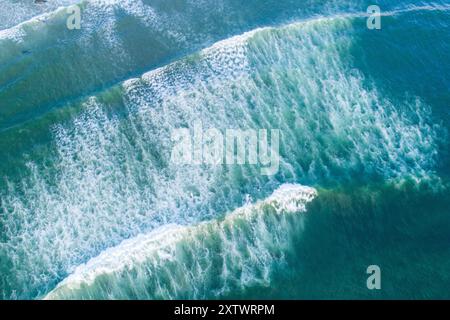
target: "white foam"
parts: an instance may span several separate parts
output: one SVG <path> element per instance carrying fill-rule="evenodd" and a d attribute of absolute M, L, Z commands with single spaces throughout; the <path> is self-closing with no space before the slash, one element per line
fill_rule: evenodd
<path fill-rule="evenodd" d="M 116 114 L 94 97 L 84 104 L 85 111 L 72 122 L 60 125 L 55 130 L 52 166 L 30 164 L 29 173 L 20 186 L 11 186 L 1 203 L 5 212 L 11 212 L 4 221 L 6 243 L 1 245 L 13 267 L 17 290 L 21 292 L 35 292 L 73 271 L 75 267 L 124 240 L 167 224 L 190 224 L 215 217 L 218 212 L 230 211 L 244 201 L 242 192 L 253 192 L 252 196 L 264 197 L 281 182 L 346 178 L 356 173 L 369 177 L 377 173 L 388 180 L 410 174 L 420 176 L 432 168 L 435 160 L 437 131 L 429 122 L 428 107 L 419 100 L 412 104 L 405 103 L 404 114 L 374 88 L 366 88 L 362 74 L 348 68 L 345 58 L 352 45 L 351 23 L 342 19 L 323 19 L 277 28 L 266 28 L 221 42 L 195 56 L 184 59 L 124 83 L 125 115 Z M 283 154 L 279 177 L 261 178 L 254 167 L 229 168 L 192 166 L 179 167 L 167 161 L 172 144 L 170 136 L 171 129 L 189 126 L 200 119 L 207 128 L 277 128 L 281 130 Z M 294 208 L 298 203 L 280 202 L 282 210 Z M 236 251 L 230 241 L 230 252 Z"/>
<path fill-rule="evenodd" d="M 299 213 L 306 212 L 306 204 L 313 200 L 317 193 L 315 189 L 300 185 L 286 184 L 277 189 L 270 197 L 254 204 L 245 205 L 226 216 L 224 220 L 217 220 L 210 222 L 206 222 L 193 226 L 168 225 L 145 235 L 140 235 L 134 238 L 124 241 L 116 247 L 108 248 L 97 257 L 92 259 L 85 264 L 78 266 L 73 273 L 63 281 L 51 292 L 47 295 L 45 299 L 62 298 L 66 295 L 70 295 L 70 291 L 82 290 L 87 286 L 92 286 L 99 277 L 111 276 L 112 283 L 117 278 L 125 277 L 128 271 L 137 268 L 147 268 L 146 264 L 158 264 L 162 269 L 168 261 L 174 262 L 181 269 L 185 263 L 177 254 L 177 245 L 184 242 L 189 246 L 199 246 L 193 243 L 193 238 L 203 238 L 212 233 L 218 236 L 222 234 L 224 242 L 229 241 L 235 241 L 234 237 L 226 239 L 221 230 L 230 227 L 232 233 L 235 223 L 246 223 L 251 231 L 253 223 L 257 226 L 265 221 L 257 216 L 271 214 L 266 211 L 273 211 L 278 214 Z M 223 250 L 231 250 L 237 245 L 249 246 L 230 253 L 234 259 L 245 265 L 251 263 L 242 253 L 250 250 L 255 255 L 267 254 L 269 259 L 275 259 L 270 256 L 270 249 L 266 247 L 257 250 L 249 243 L 244 243 L 223 244 L 227 247 Z M 259 240 L 254 238 L 265 234 L 254 228 L 253 233 L 244 236 L 255 241 Z M 271 233 L 274 239 L 280 236 L 276 230 L 279 226 L 273 225 L 265 228 L 274 227 L 267 233 Z M 208 247 L 211 243 L 204 242 L 199 245 L 203 248 L 195 248 L 199 251 L 204 250 L 216 250 Z M 83 292 L 77 293 L 83 298 Z M 244 284 L 249 279 L 242 279 Z M 158 277 L 157 273 L 152 277 Z M 119 296 L 123 293 L 115 293 Z M 150 281 L 158 281 L 154 279 Z M 62 296 L 58 295 L 62 292 Z"/>

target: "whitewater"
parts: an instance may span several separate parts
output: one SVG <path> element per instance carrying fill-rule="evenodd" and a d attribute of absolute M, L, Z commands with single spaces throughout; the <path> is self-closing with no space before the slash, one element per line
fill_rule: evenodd
<path fill-rule="evenodd" d="M 412 278 L 425 270 L 446 284 L 445 267 L 450 261 L 446 252 L 448 210 L 448 89 L 448 45 L 450 4 L 444 2 L 402 1 L 394 5 L 384 3 L 383 24 L 393 33 L 370 31 L 366 27 L 365 1 L 274 1 L 249 3 L 193 1 L 51 1 L 41 6 L 25 4 L 19 9 L 15 1 L 1 0 L 0 49 L 0 163 L 0 288 L 3 299 L 157 299 L 254 298 L 263 293 L 270 298 L 366 297 L 370 294 L 359 288 L 360 278 L 351 278 L 375 259 L 400 275 L 399 266 L 411 261 L 411 247 L 428 266 L 409 270 Z M 179 128 L 193 129 L 195 122 L 207 129 L 280 129 L 280 166 L 275 175 L 261 176 L 261 165 L 177 165 L 170 161 L 172 147 L 171 132 Z M 76 4 L 82 8 L 83 24 L 79 33 L 64 29 L 67 7 Z M 441 284 L 419 291 L 418 296 L 442 295 Z M 412 290 L 386 291 L 387 297 L 412 297 Z M 412 38 L 410 30 L 420 30 L 420 40 Z M 326 278 L 331 269 L 341 282 Z M 285 284 L 291 289 L 279 291 Z"/>

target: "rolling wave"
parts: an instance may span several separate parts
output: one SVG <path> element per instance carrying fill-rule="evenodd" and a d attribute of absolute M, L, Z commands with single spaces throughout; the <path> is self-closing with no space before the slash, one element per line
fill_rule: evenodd
<path fill-rule="evenodd" d="M 141 235 L 125 241 L 115 248 L 109 248 L 83 265 L 76 268 L 74 272 L 47 295 L 45 299 L 130 299 L 134 298 L 161 299 L 187 298 L 196 299 L 230 292 L 235 286 L 240 289 L 257 284 L 266 286 L 270 284 L 271 275 L 276 265 L 282 265 L 286 253 L 290 248 L 290 239 L 302 229 L 303 218 L 301 214 L 306 212 L 306 204 L 314 199 L 316 192 L 313 188 L 296 185 L 283 185 L 269 197 L 254 204 L 247 204 L 222 218 L 191 226 L 166 226 L 146 235 Z"/>
<path fill-rule="evenodd" d="M 251 196 L 257 198 L 265 196 L 282 181 L 325 181 L 330 178 L 363 175 L 368 178 L 378 175 L 393 178 L 408 174 L 421 175 L 428 173 L 436 154 L 434 129 L 428 125 L 427 107 L 417 100 L 414 105 L 405 105 L 402 114 L 385 98 L 381 98 L 375 89 L 365 89 L 359 72 L 349 69 L 345 58 L 352 39 L 347 35 L 352 26 L 347 19 L 321 19 L 279 28 L 265 28 L 223 41 L 193 56 L 126 82 L 105 95 L 90 98 L 83 106 L 84 112 L 70 123 L 55 127 L 53 159 L 51 166 L 32 163 L 28 164 L 29 176 L 22 181 L 22 191 L 11 185 L 1 204 L 9 214 L 5 222 L 7 241 L 1 248 L 19 274 L 17 286 L 30 286 L 29 278 L 20 278 L 35 271 L 31 285 L 38 287 L 50 284 L 85 260 L 129 237 L 168 223 L 192 223 L 240 205 L 244 200 L 241 190 L 248 190 Z M 171 147 L 170 130 L 192 124 L 198 120 L 208 127 L 223 129 L 231 127 L 264 128 L 279 128 L 282 134 L 282 164 L 277 176 L 269 178 L 259 176 L 254 166 L 230 168 L 177 167 L 168 160 Z"/>
<path fill-rule="evenodd" d="M 87 0 L 77 3 L 82 11 L 82 30 L 67 30 L 66 25 L 68 14 L 64 5 L 76 3 L 72 1 L 51 1 L 43 6 L 6 0 L 6 8 L 13 6 L 15 12 L 20 12 L 19 7 L 27 8 L 31 6 L 44 13 L 29 20 L 17 19 L 20 23 L 0 31 L 0 130 L 5 130 L 40 116 L 53 109 L 63 106 L 69 101 L 93 94 L 131 77 L 197 51 L 218 41 L 263 25 L 276 25 L 320 16 L 365 17 L 364 11 L 367 6 L 363 1 L 331 1 L 319 0 L 297 1 L 247 1 L 243 4 L 230 1 L 211 2 L 194 0 L 177 1 L 168 5 L 158 0 Z M 438 2 L 410 7 L 400 2 L 394 5 L 383 3 L 386 12 L 397 14 L 411 10 L 423 10 L 447 8 Z M 57 6 L 57 10 L 46 12 Z"/>
<path fill-rule="evenodd" d="M 272 196 L 267 196 L 284 183 L 325 184 L 340 181 L 369 181 L 377 178 L 391 180 L 412 176 L 418 179 L 432 175 L 438 153 L 439 126 L 433 123 L 429 106 L 418 98 L 397 104 L 384 95 L 352 65 L 350 52 L 354 43 L 353 17 L 333 17 L 288 24 L 284 26 L 260 28 L 219 42 L 190 56 L 121 83 L 72 105 L 75 110 L 71 116 L 53 124 L 50 142 L 28 152 L 32 155 L 24 157 L 25 166 L 17 184 L 6 177 L 6 187 L 1 190 L 2 232 L 0 255 L 7 267 L 2 271 L 3 295 L 7 297 L 32 298 L 44 295 L 69 274 L 74 273 L 49 294 L 48 298 L 76 297 L 129 298 L 203 297 L 211 287 L 219 294 L 231 286 L 243 286 L 254 281 L 263 284 L 270 280 L 270 267 L 283 253 L 292 223 L 285 215 L 272 215 L 277 202 L 286 212 L 304 209 L 284 207 L 299 195 L 301 204 L 312 196 L 312 189 L 295 186 L 283 187 Z M 259 176 L 259 166 L 177 166 L 169 161 L 173 143 L 170 138 L 171 129 L 190 128 L 199 120 L 205 128 L 224 130 L 230 128 L 279 129 L 281 133 L 280 171 L 273 177 Z M 245 203 L 247 195 L 254 199 L 266 199 L 253 206 L 245 207 L 221 220 L 216 217 Z M 193 257 L 202 261 L 187 273 L 180 261 L 190 261 Z M 44 155 L 44 161 L 29 161 L 35 154 Z M 270 246 L 269 239 L 280 241 L 275 248 Z M 242 261 L 244 269 L 233 263 L 231 259 Z M 174 259 L 174 255 L 186 255 L 187 260 Z M 218 267 L 222 278 L 213 279 Z M 158 229 L 169 224 L 179 225 L 166 229 Z M 212 282 L 202 288 L 203 280 Z M 208 252 L 214 256 L 209 264 Z M 117 253 L 122 258 L 113 261 Z M 160 238 L 173 238 L 172 242 Z"/>

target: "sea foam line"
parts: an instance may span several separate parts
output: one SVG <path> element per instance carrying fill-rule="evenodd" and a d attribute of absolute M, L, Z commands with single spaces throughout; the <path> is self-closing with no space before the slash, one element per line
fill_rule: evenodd
<path fill-rule="evenodd" d="M 269 220 L 270 215 L 282 215 L 292 213 L 306 213 L 306 205 L 316 197 L 317 191 L 313 188 L 295 184 L 283 184 L 272 195 L 265 199 L 252 204 L 247 204 L 237 209 L 223 218 L 205 222 L 190 226 L 170 225 L 164 226 L 148 234 L 142 234 L 134 238 L 126 240 L 117 246 L 105 250 L 100 255 L 77 267 L 74 271 L 43 299 L 79 298 L 88 298 L 99 283 L 104 286 L 105 279 L 112 290 L 100 290 L 104 298 L 126 298 L 125 287 L 133 286 L 133 290 L 138 290 L 142 283 L 136 283 L 128 278 L 128 274 L 145 274 L 146 278 L 138 277 L 139 281 L 158 282 L 159 270 L 167 267 L 172 270 L 187 272 L 196 272 L 188 268 L 184 270 L 186 262 L 180 253 L 179 247 L 185 244 L 192 250 L 191 254 L 198 255 L 197 259 L 201 261 L 204 252 L 213 255 L 216 246 L 211 240 L 218 236 L 223 251 L 218 253 L 225 255 L 231 255 L 232 259 L 224 259 L 221 274 L 216 276 L 227 278 L 229 269 L 236 268 L 236 265 L 227 265 L 226 260 L 231 264 L 242 263 L 243 269 L 253 264 L 252 259 L 264 259 L 256 264 L 267 278 L 270 271 L 265 269 L 274 261 L 268 244 L 283 240 L 285 231 L 282 223 L 278 225 L 270 223 L 277 220 Z M 177 297 L 177 289 L 172 292 L 167 288 L 166 294 L 161 295 L 167 298 Z M 175 283 L 182 282 L 187 279 L 171 279 L 168 286 L 173 288 Z M 202 272 L 191 276 L 191 280 L 198 280 L 204 276 Z M 146 292 L 148 298 L 159 297 L 155 292 Z M 240 284 L 245 286 L 250 280 L 243 276 Z M 202 269 L 203 273 L 211 272 L 211 265 Z M 286 247 L 290 243 L 284 243 L 281 248 Z M 226 289 L 221 288 L 221 293 Z M 123 282 L 124 277 L 128 280 Z"/>

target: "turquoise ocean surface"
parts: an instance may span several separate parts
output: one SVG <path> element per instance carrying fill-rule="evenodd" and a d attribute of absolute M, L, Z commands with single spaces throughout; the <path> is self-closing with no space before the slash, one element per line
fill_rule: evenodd
<path fill-rule="evenodd" d="M 30 0 L 0 0 L 0 299 L 450 299 L 450 1 L 380 0 L 50 0 L 41 4 Z M 279 170 L 273 175 L 261 175 L 261 165 L 178 165 L 171 160 L 173 129 L 192 129 L 197 122 L 207 129 L 279 129 Z M 368 290 L 366 269 L 373 264 L 381 269 L 381 290 Z M 367 9 L 372 4 L 381 8 L 381 30 L 367 28 Z M 80 7 L 81 29 L 67 29 L 68 8 Z"/>

